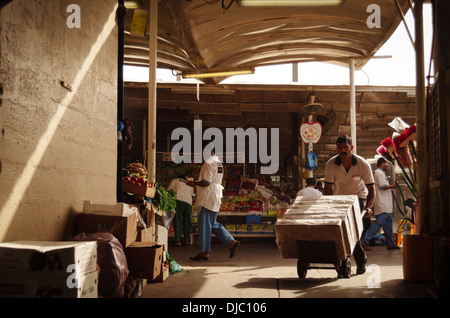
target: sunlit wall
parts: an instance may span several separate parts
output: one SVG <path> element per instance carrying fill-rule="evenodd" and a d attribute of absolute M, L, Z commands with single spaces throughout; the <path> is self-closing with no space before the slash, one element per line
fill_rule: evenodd
<path fill-rule="evenodd" d="M 0 82 L 3 88 L 2 101 L 0 108 L 0 158 L 1 162 L 0 181 L 0 241 L 23 240 L 59 240 L 73 233 L 74 216 L 82 210 L 84 200 L 114 202 L 116 197 L 117 127 L 117 26 L 115 20 L 117 0 L 102 0 L 93 2 L 88 0 L 60 1 L 21 0 L 11 2 L 0 11 Z"/>

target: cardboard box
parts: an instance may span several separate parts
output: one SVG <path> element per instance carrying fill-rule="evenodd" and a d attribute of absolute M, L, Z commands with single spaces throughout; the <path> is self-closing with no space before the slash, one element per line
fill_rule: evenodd
<path fill-rule="evenodd" d="M 166 280 L 169 276 L 170 272 L 169 267 L 169 262 L 166 256 L 165 248 L 163 247 L 162 257 L 161 268 L 161 273 L 153 280 L 156 282 L 162 282 Z"/>
<path fill-rule="evenodd" d="M 275 234 L 275 228 L 274 224 L 262 224 L 262 233 L 265 234 Z"/>
<path fill-rule="evenodd" d="M 163 246 L 159 245 L 155 242 L 135 242 L 129 246 L 125 249 L 125 253 L 127 258 L 127 262 L 130 273 L 134 278 L 138 279 L 143 278 L 153 280 L 160 275 L 161 271 L 161 267 L 163 250 Z"/>
<path fill-rule="evenodd" d="M 262 225 L 256 224 L 239 224 L 237 225 L 236 226 L 236 234 L 261 234 L 262 232 Z"/>
<path fill-rule="evenodd" d="M 236 226 L 238 225 L 234 224 L 225 224 L 224 226 L 226 230 L 230 232 L 231 234 L 235 234 L 236 232 Z"/>
<path fill-rule="evenodd" d="M 97 257 L 97 242 L 67 242 L 45 241 L 16 241 L 14 242 L 0 243 L 0 277 L 53 277 L 66 278 L 74 271 L 68 270 L 70 265 L 77 265 L 76 277 L 81 277 L 96 271 Z"/>
<path fill-rule="evenodd" d="M 261 224 L 261 215 L 251 214 L 250 215 L 246 215 L 246 223 L 249 224 Z"/>
<path fill-rule="evenodd" d="M 137 217 L 135 213 L 125 216 L 117 216 L 94 214 L 81 213 L 78 217 L 78 229 L 79 233 L 88 233 L 107 232 L 113 234 L 120 242 L 124 249 L 136 240 L 137 230 Z"/>
<path fill-rule="evenodd" d="M 141 226 L 139 226 L 137 230 L 137 234 L 136 241 L 141 242 L 153 242 L 153 229 L 150 227 L 145 228 Z"/>
<path fill-rule="evenodd" d="M 157 240 L 159 245 L 163 245 L 166 251 L 167 250 L 168 252 L 168 230 L 166 227 L 159 225 L 157 225 L 156 238 L 156 242 Z"/>
<path fill-rule="evenodd" d="M 79 277 L 74 280 L 70 277 L 66 278 L 62 277 L 52 277 L 54 276 L 42 277 L 8 276 L 0 275 L 0 298 L 85 298 L 98 298 L 98 272 L 91 272 L 93 273 Z"/>
<path fill-rule="evenodd" d="M 149 185 L 147 182 L 144 184 L 140 186 L 135 184 L 123 182 L 122 185 L 122 192 L 126 192 L 146 197 L 153 198 L 154 198 L 156 192 L 156 188 L 152 186 L 153 187 L 149 187 Z"/>
<path fill-rule="evenodd" d="M 275 216 L 262 216 L 261 219 L 261 223 L 264 224 L 269 224 L 274 225 L 276 223 L 277 219 L 277 217 Z"/>
<path fill-rule="evenodd" d="M 97 214 L 117 216 L 126 216 L 130 214 L 135 210 L 139 212 L 136 207 L 131 206 L 125 203 L 108 204 L 94 203 L 91 201 L 85 200 L 83 206 L 83 213 L 90 214 Z"/>

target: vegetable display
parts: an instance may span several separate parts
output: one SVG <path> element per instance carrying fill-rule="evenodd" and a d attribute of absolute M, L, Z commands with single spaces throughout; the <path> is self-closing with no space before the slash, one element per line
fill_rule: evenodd
<path fill-rule="evenodd" d="M 175 191 L 171 189 L 167 191 L 161 184 L 157 183 L 156 184 L 156 191 L 155 196 L 152 200 L 152 202 L 158 209 L 163 211 L 168 212 L 175 210 L 176 206 L 176 193 Z"/>

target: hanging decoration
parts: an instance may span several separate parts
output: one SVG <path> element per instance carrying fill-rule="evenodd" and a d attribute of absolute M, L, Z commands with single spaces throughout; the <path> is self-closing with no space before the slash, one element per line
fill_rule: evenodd
<path fill-rule="evenodd" d="M 408 198 L 407 193 L 403 193 L 398 182 L 396 181 L 397 187 L 400 194 L 401 201 L 392 193 L 396 206 L 403 217 L 402 224 L 409 222 L 415 225 L 415 212 L 417 201 L 417 181 L 416 172 L 418 168 L 415 142 L 416 130 L 416 126 L 406 124 L 402 119 L 397 117 L 389 125 L 397 131 L 393 133 L 392 139 L 389 137 L 383 140 L 377 150 L 377 153 L 401 169 L 401 173 L 399 174 L 412 197 Z"/>
<path fill-rule="evenodd" d="M 322 132 L 322 126 L 320 123 L 311 121 L 310 123 L 303 123 L 300 127 L 300 133 L 302 140 L 306 143 L 317 143 L 319 140 L 321 136 Z"/>

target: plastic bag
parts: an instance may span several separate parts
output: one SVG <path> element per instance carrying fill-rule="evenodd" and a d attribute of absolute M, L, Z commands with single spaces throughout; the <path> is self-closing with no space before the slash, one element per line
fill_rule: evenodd
<path fill-rule="evenodd" d="M 77 241 L 97 241 L 97 263 L 100 269 L 98 280 L 98 292 L 100 296 L 107 298 L 122 298 L 124 295 L 124 286 L 129 273 L 126 257 L 121 244 L 112 234 L 104 232 L 100 232 L 96 233 L 83 233 L 71 238 L 70 240 Z"/>
<path fill-rule="evenodd" d="M 318 167 L 317 164 L 317 162 L 318 156 L 311 151 L 307 155 L 307 161 L 305 167 L 306 168 L 311 171 Z"/>
<path fill-rule="evenodd" d="M 401 133 L 406 129 L 410 127 L 410 125 L 405 122 L 402 118 L 398 117 L 396 117 L 389 123 L 387 124 L 391 127 L 398 133 Z"/>
<path fill-rule="evenodd" d="M 166 257 L 169 262 L 169 273 L 170 275 L 175 273 L 183 271 L 183 267 L 180 265 L 171 257 L 170 256 L 166 250 Z"/>

